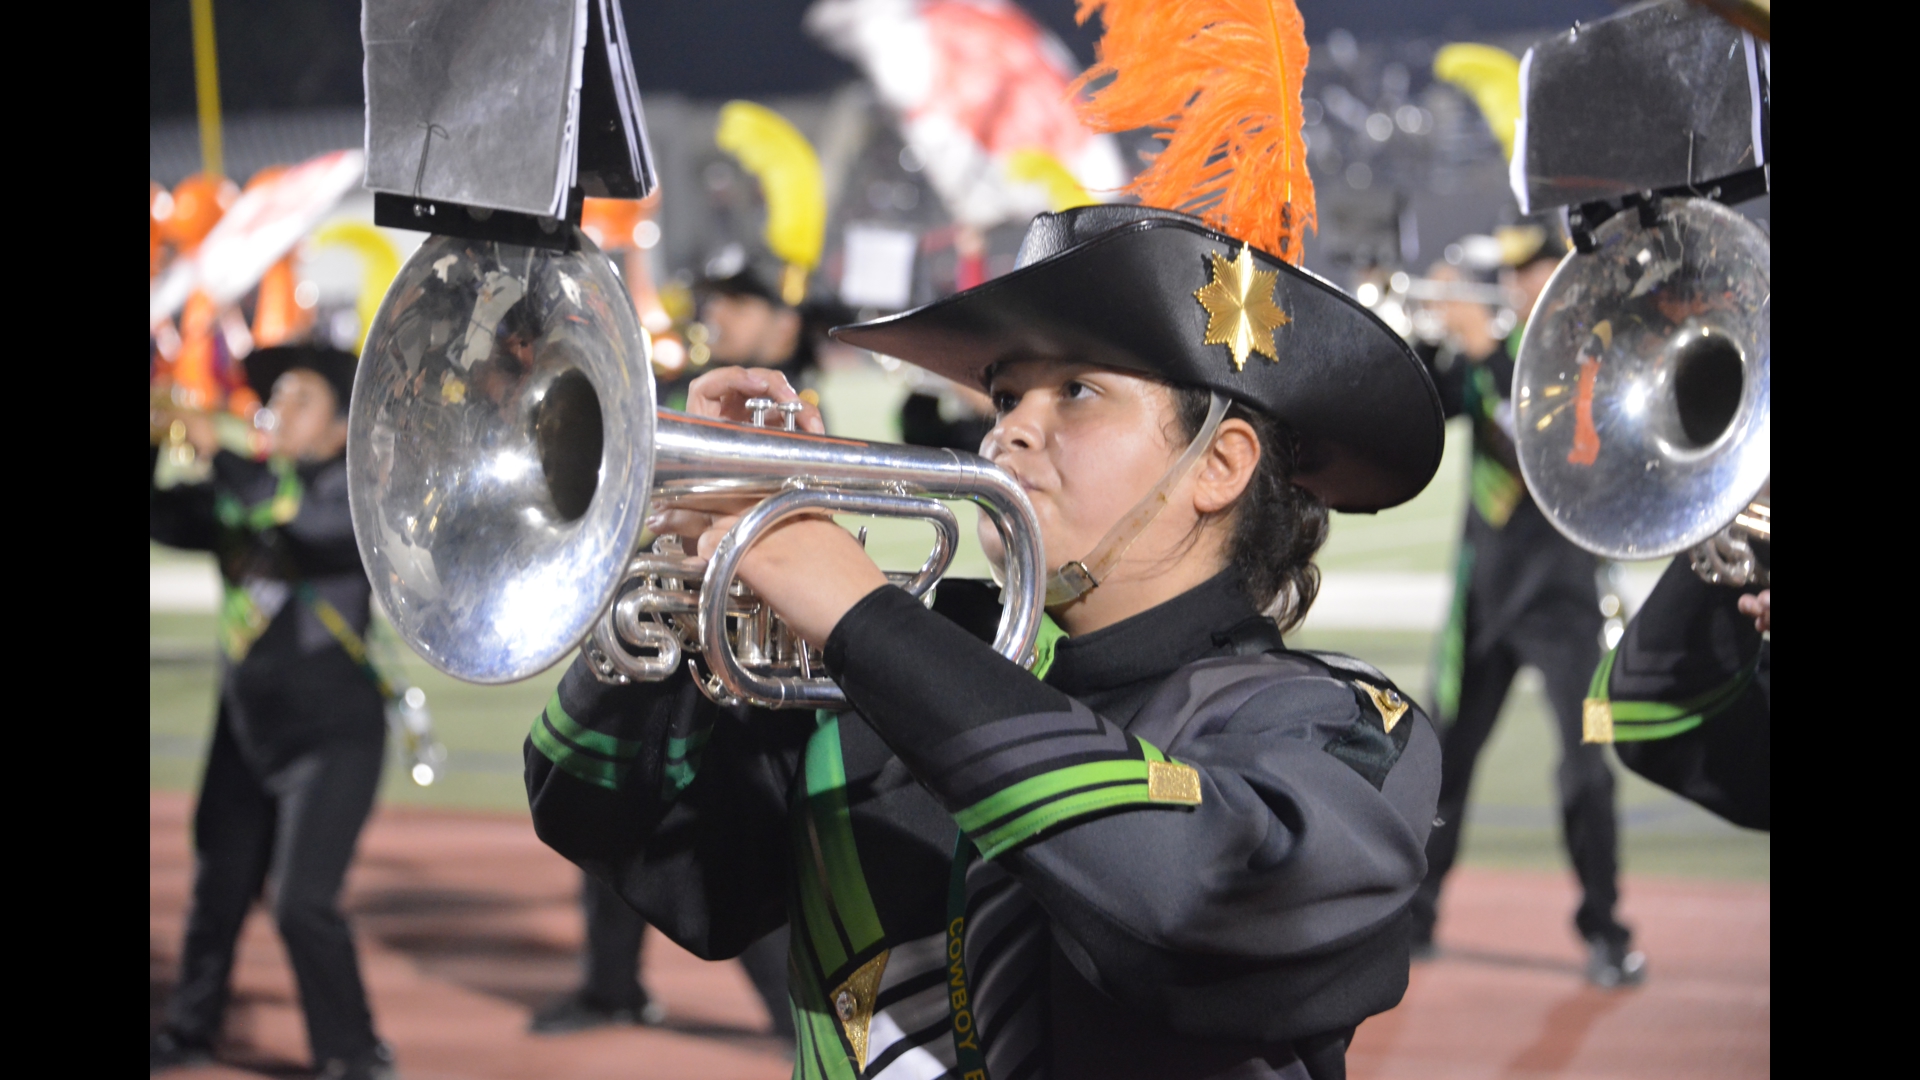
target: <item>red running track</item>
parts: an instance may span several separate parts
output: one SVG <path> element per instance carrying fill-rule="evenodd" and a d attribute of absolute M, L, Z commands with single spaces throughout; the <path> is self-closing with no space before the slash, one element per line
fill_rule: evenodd
<path fill-rule="evenodd" d="M 654 933 L 647 946 L 645 980 L 670 1013 L 667 1026 L 538 1038 L 524 1032 L 529 1008 L 575 985 L 582 932 L 575 870 L 537 841 L 523 817 L 385 808 L 365 834 L 347 892 L 378 1026 L 396 1050 L 406 1080 L 513 1080 L 517 1078 L 779 1080 L 790 1073 L 779 1044 L 765 1034 L 766 1014 L 737 965 L 702 962 Z M 1417 968 L 1403 1005 L 1362 1025 L 1349 1059 L 1354 1080 L 1522 1078 L 1723 1078 L 1767 1076 L 1770 1070 L 1770 893 L 1768 885 L 1628 877 L 1623 906 L 1650 958 L 1650 981 L 1637 991 L 1605 992 L 1584 987 L 1581 952 L 1568 927 L 1575 891 L 1566 875 L 1465 868 L 1454 875 L 1441 928 L 1442 956 Z M 243 932 L 222 1066 L 169 1073 L 180 1080 L 302 1075 L 306 1041 L 283 950 L 267 919 L 257 910 Z M 190 874 L 188 795 L 151 794 L 150 981 L 155 1022 L 175 970 Z"/>

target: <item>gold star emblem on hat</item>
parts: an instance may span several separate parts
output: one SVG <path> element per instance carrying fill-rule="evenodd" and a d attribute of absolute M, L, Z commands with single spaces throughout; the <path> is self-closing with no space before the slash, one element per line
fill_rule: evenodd
<path fill-rule="evenodd" d="M 1210 253 L 1213 280 L 1196 292 L 1195 297 L 1210 315 L 1203 341 L 1205 345 L 1225 344 L 1230 347 L 1235 371 L 1243 371 L 1249 353 L 1256 352 L 1277 363 L 1278 359 L 1273 337 L 1273 330 L 1291 321 L 1272 299 L 1279 272 L 1256 270 L 1248 244 L 1243 244 L 1240 254 L 1231 262 L 1219 253 Z"/>

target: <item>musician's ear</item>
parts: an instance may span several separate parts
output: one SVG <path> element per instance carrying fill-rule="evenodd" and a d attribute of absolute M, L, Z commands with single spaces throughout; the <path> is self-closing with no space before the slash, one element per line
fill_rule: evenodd
<path fill-rule="evenodd" d="M 1248 487 L 1259 463 L 1262 449 L 1258 436 L 1251 425 L 1243 419 L 1229 418 L 1222 422 L 1203 458 L 1192 488 L 1194 509 L 1201 516 L 1217 513 L 1231 507 Z"/>

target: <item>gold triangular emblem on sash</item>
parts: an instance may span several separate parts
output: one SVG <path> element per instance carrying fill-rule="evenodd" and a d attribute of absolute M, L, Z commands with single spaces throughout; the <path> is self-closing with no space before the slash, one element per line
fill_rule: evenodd
<path fill-rule="evenodd" d="M 1366 692 L 1381 715 L 1384 730 L 1390 733 L 1410 707 L 1409 701 L 1396 690 L 1379 688 L 1363 681 L 1355 680 L 1354 684 Z"/>
<path fill-rule="evenodd" d="M 843 1029 L 852 1048 L 857 1069 L 864 1070 L 867 1061 L 870 1026 L 878 991 L 890 950 L 884 950 L 859 968 L 832 993 L 830 1000 L 831 1006 Z"/>

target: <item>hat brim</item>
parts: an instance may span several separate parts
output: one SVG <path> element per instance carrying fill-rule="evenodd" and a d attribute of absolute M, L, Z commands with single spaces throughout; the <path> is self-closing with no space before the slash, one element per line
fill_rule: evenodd
<path fill-rule="evenodd" d="M 1215 389 L 1284 421 L 1301 440 L 1300 466 L 1294 479 L 1340 511 L 1371 512 L 1403 503 L 1422 490 L 1437 470 L 1444 440 L 1444 418 L 1431 377 L 1405 342 L 1366 308 L 1318 277 L 1256 251 L 1258 269 L 1277 272 L 1273 298 L 1289 320 L 1273 332 L 1277 361 L 1255 353 L 1236 371 L 1228 346 L 1204 344 L 1209 315 L 1195 294 L 1213 278 L 1211 254 L 1233 259 L 1242 242 L 1185 220 L 1157 219 L 1126 224 L 991 281 L 912 311 L 833 330 L 835 339 L 912 363 L 960 383 L 985 389 L 985 376 L 995 364 L 1024 359 L 1058 359 L 1142 372 L 1174 383 Z"/>
<path fill-rule="evenodd" d="M 288 370 L 304 369 L 313 371 L 327 381 L 337 398 L 337 409 L 344 414 L 350 400 L 357 361 L 352 354 L 337 349 L 295 345 L 263 348 L 248 354 L 242 363 L 248 384 L 264 403 L 270 398 L 275 384 Z"/>

